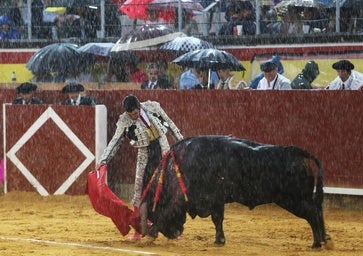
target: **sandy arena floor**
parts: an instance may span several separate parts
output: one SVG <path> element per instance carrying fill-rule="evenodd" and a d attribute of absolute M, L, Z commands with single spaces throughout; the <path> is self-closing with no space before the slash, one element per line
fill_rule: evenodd
<path fill-rule="evenodd" d="M 353 210 L 326 209 L 324 213 L 327 231 L 333 239 L 335 247 L 333 251 L 324 249 L 315 251 L 311 250 L 312 236 L 310 228 L 306 222 L 273 205 L 260 206 L 252 211 L 241 205 L 231 204 L 226 206 L 224 229 L 227 241 L 225 246 L 221 247 L 214 246 L 214 226 L 209 218 L 203 219 L 197 218 L 193 220 L 188 218 L 182 238 L 178 240 L 168 240 L 161 235 L 152 245 L 146 245 L 142 242 L 134 243 L 128 242 L 126 237 L 122 237 L 110 219 L 96 213 L 91 206 L 87 196 L 56 196 L 42 197 L 34 193 L 24 192 L 11 192 L 5 195 L 0 196 L 0 216 L 1 220 L 0 239 L 0 256 L 55 255 L 80 256 L 101 255 L 105 256 L 126 255 L 224 255 L 267 256 L 271 255 L 290 256 L 302 255 L 307 256 L 327 255 L 331 256 L 340 255 L 348 256 L 353 255 L 363 255 L 363 211 Z"/>

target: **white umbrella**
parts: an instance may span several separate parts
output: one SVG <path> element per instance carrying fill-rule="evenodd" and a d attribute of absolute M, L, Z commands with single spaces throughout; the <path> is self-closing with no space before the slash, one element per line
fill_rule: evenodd
<path fill-rule="evenodd" d="M 155 25 L 147 24 L 133 31 L 131 31 L 120 39 L 111 50 L 112 52 L 125 51 L 137 49 L 154 46 L 170 41 L 178 37 L 187 36 L 181 32 L 175 32 L 167 27 L 163 25 Z"/>
<path fill-rule="evenodd" d="M 215 48 L 215 46 L 211 43 L 195 37 L 189 36 L 185 37 L 178 37 L 162 45 L 159 49 L 160 50 L 172 53 L 177 54 L 177 55 L 196 50 L 203 49 L 208 49 Z"/>

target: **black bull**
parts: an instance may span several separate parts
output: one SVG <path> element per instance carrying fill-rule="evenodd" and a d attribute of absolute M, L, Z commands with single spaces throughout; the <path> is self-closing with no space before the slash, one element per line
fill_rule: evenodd
<path fill-rule="evenodd" d="M 323 196 L 323 169 L 317 158 L 305 150 L 292 146 L 287 147 L 262 144 L 246 140 L 224 136 L 200 136 L 185 139 L 172 146 L 168 154 L 163 157 L 164 168 L 160 167 L 155 171 L 154 176 L 145 187 L 142 208 L 148 213 L 147 217 L 153 224 L 147 229 L 147 236 L 156 237 L 159 231 L 169 239 L 176 238 L 182 234 L 187 211 L 192 218 L 198 216 L 203 218 L 211 215 L 216 230 L 215 243 L 222 245 L 226 242 L 223 229 L 224 211 L 224 203 L 238 202 L 252 209 L 260 204 L 275 203 L 295 215 L 306 220 L 310 224 L 313 234 L 314 241 L 312 247 L 316 248 L 330 240 L 325 231 L 322 208 Z M 318 169 L 316 179 L 310 162 L 314 162 Z M 176 164 L 179 167 L 182 179 L 178 178 Z M 186 189 L 186 195 L 182 192 L 183 184 Z M 316 180 L 316 194 L 313 193 Z M 146 231 L 145 217 L 143 226 Z"/>

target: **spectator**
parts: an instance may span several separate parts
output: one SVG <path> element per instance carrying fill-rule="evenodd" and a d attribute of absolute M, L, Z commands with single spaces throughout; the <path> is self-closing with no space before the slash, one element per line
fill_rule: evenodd
<path fill-rule="evenodd" d="M 76 13 L 78 16 L 75 20 L 74 18 L 71 24 L 70 31 L 69 33 L 70 37 L 76 37 L 81 39 L 82 40 L 90 39 L 98 37 L 97 36 L 97 29 L 100 25 L 96 13 L 86 6 L 76 6 Z"/>
<path fill-rule="evenodd" d="M 217 71 L 217 72 L 220 79 L 216 86 L 216 89 L 242 89 L 246 87 L 247 87 L 247 83 L 244 81 L 238 81 L 229 69 L 221 69 Z"/>
<path fill-rule="evenodd" d="M 119 116 L 117 123 L 117 128 L 113 137 L 107 146 L 99 160 L 97 167 L 108 164 L 115 154 L 124 140 L 128 138 L 132 146 L 138 149 L 137 155 L 136 172 L 135 176 L 134 195 L 131 202 L 134 207 L 134 215 L 130 217 L 135 220 L 141 215 L 141 219 L 145 214 L 140 207 L 142 192 L 155 169 L 159 164 L 163 155 L 169 150 L 169 143 L 166 134 L 170 132 L 175 141 L 181 141 L 183 137 L 178 128 L 161 107 L 159 103 L 154 101 L 148 101 L 140 103 L 136 96 L 132 95 L 127 95 L 122 102 L 122 106 L 125 112 Z M 131 241 L 140 239 L 141 235 L 137 231 L 129 238 Z"/>
<path fill-rule="evenodd" d="M 163 12 L 159 9 L 157 4 L 149 4 L 146 9 L 147 13 L 147 17 L 145 19 L 145 24 L 158 25 L 163 25 L 172 30 L 174 30 L 174 23 L 169 23 L 167 20 L 166 16 L 165 16 L 167 12 Z"/>
<path fill-rule="evenodd" d="M 18 4 L 19 10 L 20 8 L 21 15 L 23 22 L 24 25 L 27 26 L 29 22 L 28 11 L 28 1 L 30 0 L 24 0 L 19 3 Z"/>
<path fill-rule="evenodd" d="M 255 20 L 256 20 L 253 6 L 250 1 L 242 1 L 241 3 L 242 21 L 243 29 L 242 34 L 245 35 L 255 35 L 256 33 L 256 25 Z"/>
<path fill-rule="evenodd" d="M 283 19 L 283 23 L 281 27 L 281 33 L 284 34 L 300 34 L 303 32 L 302 27 L 303 29 L 303 24 L 301 15 L 302 9 L 298 7 L 290 6 L 289 6 L 286 13 L 284 18 Z"/>
<path fill-rule="evenodd" d="M 43 104 L 43 101 L 33 95 L 37 88 L 37 85 L 27 82 L 26 83 L 22 83 L 16 88 L 16 92 L 18 95 L 18 97 L 17 98 L 13 100 L 13 104 L 20 104 L 24 105 L 29 104 Z"/>
<path fill-rule="evenodd" d="M 148 77 L 148 79 L 141 84 L 141 89 L 169 89 L 173 86 L 164 78 L 161 78 L 160 75 L 160 69 L 157 63 L 152 63 L 148 65 L 146 69 L 146 73 Z"/>
<path fill-rule="evenodd" d="M 257 89 L 258 84 L 259 82 L 264 76 L 263 72 L 261 72 L 261 73 L 257 75 L 250 81 L 249 88 L 252 89 Z M 271 61 L 275 62 L 278 68 L 278 72 L 279 74 L 283 74 L 284 73 L 284 69 L 282 64 L 278 55 L 274 55 L 269 61 Z"/>
<path fill-rule="evenodd" d="M 126 82 L 130 81 L 129 76 L 124 67 L 124 64 L 116 59 L 115 58 L 111 58 L 111 59 L 108 66 L 108 70 L 106 75 L 104 79 L 105 82 Z"/>
<path fill-rule="evenodd" d="M 147 80 L 148 78 L 144 71 L 138 68 L 136 63 L 134 62 L 130 62 L 132 63 L 126 63 L 125 66 L 125 72 L 128 74 L 129 78 L 129 82 L 136 83 L 141 83 Z"/>
<path fill-rule="evenodd" d="M 68 96 L 67 100 L 65 101 L 65 105 L 77 105 L 75 106 L 82 105 L 92 105 L 90 106 L 96 105 L 95 99 L 91 96 L 87 95 L 82 95 L 81 92 L 84 92 L 84 86 L 81 84 L 74 82 L 69 82 L 64 88 L 63 86 L 62 92 L 63 94 L 67 94 Z"/>
<path fill-rule="evenodd" d="M 24 32 L 23 29 L 24 21 L 23 23 L 22 15 L 18 2 L 18 0 L 12 0 L 12 5 L 10 9 L 9 10 L 9 17 L 13 22 L 13 24 L 14 28 L 20 32 Z"/>
<path fill-rule="evenodd" d="M 43 31 L 43 10 L 44 6 L 42 0 L 33 0 L 31 4 L 31 11 L 32 15 L 31 16 L 31 25 L 32 33 L 33 37 L 40 39 L 41 38 L 45 38 Z"/>
<path fill-rule="evenodd" d="M 58 14 L 54 12 L 50 12 L 46 11 L 46 8 L 52 6 L 51 0 L 43 0 L 42 20 L 42 22 L 41 27 L 42 25 L 41 32 L 41 38 L 50 39 L 52 39 L 52 29 L 55 24 L 58 17 Z"/>
<path fill-rule="evenodd" d="M 0 40 L 9 40 L 20 39 L 21 37 L 20 33 L 14 28 L 13 27 L 13 23 L 7 14 L 3 14 L 5 15 L 0 16 L 0 27 L 1 25 L 0 32 Z"/>
<path fill-rule="evenodd" d="M 260 19 L 261 34 L 276 34 L 280 33 L 281 28 L 282 24 L 281 20 L 278 19 L 277 13 L 275 9 L 265 5 L 266 6 L 262 6 L 261 11 L 261 21 Z"/>
<path fill-rule="evenodd" d="M 230 16 L 229 17 L 227 23 L 223 24 L 219 32 L 219 35 L 233 35 L 234 33 L 234 28 L 238 25 L 243 25 L 241 3 L 238 1 L 233 1 L 235 2 L 230 2 L 228 6 L 227 7 L 226 15 Z"/>
<path fill-rule="evenodd" d="M 282 75 L 278 74 L 278 67 L 275 62 L 271 61 L 267 61 L 267 62 L 262 63 L 260 67 L 263 72 L 264 76 L 259 82 L 258 86 L 257 87 L 258 90 L 287 90 L 291 89 L 291 81 Z"/>
<path fill-rule="evenodd" d="M 209 78 L 209 72 L 208 70 L 198 69 L 196 70 L 199 82 L 199 84 L 195 86 L 194 90 L 195 89 L 215 89 L 215 83 L 212 82 L 212 78 L 210 81 Z"/>
<path fill-rule="evenodd" d="M 209 12 L 205 14 L 208 16 L 208 32 L 210 32 L 212 28 L 213 18 L 215 11 L 215 7 L 214 6 L 213 8 L 209 9 Z M 206 8 L 214 2 L 214 0 L 204 0 L 200 1 L 200 3 L 203 7 L 204 9 Z M 222 1 L 222 4 L 224 4 L 224 1 Z"/>
<path fill-rule="evenodd" d="M 340 60 L 332 65 L 332 68 L 336 70 L 338 74 L 338 75 L 326 88 L 326 89 L 333 90 L 362 90 L 363 88 L 363 74 L 353 70 L 354 69 L 354 65 L 348 60 Z"/>
<path fill-rule="evenodd" d="M 161 59 L 156 62 L 159 67 L 159 77 L 164 80 L 167 80 L 170 85 L 174 85 L 174 78 L 169 72 L 168 67 L 168 63 L 165 59 Z"/>
<path fill-rule="evenodd" d="M 296 76 L 295 78 L 291 83 L 292 90 L 293 89 L 313 89 L 312 85 L 311 83 L 316 79 L 319 74 L 319 69 L 318 64 L 314 61 L 311 61 L 307 62 L 301 73 Z"/>
<path fill-rule="evenodd" d="M 157 25 L 161 23 L 165 23 L 164 22 L 163 20 L 158 18 L 158 13 L 157 9 L 154 9 L 150 7 L 147 7 L 147 18 L 145 22 L 147 24 L 155 24 Z"/>
<path fill-rule="evenodd" d="M 354 34 L 357 33 L 362 34 L 363 32 L 363 6 L 358 7 L 354 16 L 356 17 L 353 17 L 351 22 L 352 24 L 352 31 Z"/>
<path fill-rule="evenodd" d="M 180 79 L 180 89 L 184 90 L 185 89 L 193 89 L 199 84 L 198 75 L 196 69 L 192 68 L 186 68 L 184 72 L 181 74 Z"/>
<path fill-rule="evenodd" d="M 182 30 L 179 32 L 182 32 L 189 36 L 198 34 L 198 26 L 196 22 L 193 18 L 193 14 L 192 12 L 188 13 L 185 9 L 182 9 Z M 178 31 L 179 27 L 178 9 L 176 7 L 175 14 L 175 30 Z"/>
<path fill-rule="evenodd" d="M 305 33 L 326 31 L 328 29 L 329 25 L 329 19 L 326 12 L 323 12 L 323 8 L 320 9 L 316 8 L 309 8 L 305 7 L 303 11 L 304 26 L 306 27 L 306 31 L 302 31 Z"/>
<path fill-rule="evenodd" d="M 105 37 L 118 37 L 120 36 L 122 32 L 121 21 L 120 21 L 118 8 L 115 8 L 115 5 L 111 3 L 113 1 L 105 1 L 105 15 L 106 13 L 105 17 Z M 99 25 L 100 27 L 100 18 L 98 18 L 97 28 Z M 101 15 L 98 12 L 97 15 Z"/>

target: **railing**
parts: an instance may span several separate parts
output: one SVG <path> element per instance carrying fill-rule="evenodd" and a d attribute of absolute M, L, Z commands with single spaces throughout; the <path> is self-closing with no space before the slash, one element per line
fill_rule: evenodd
<path fill-rule="evenodd" d="M 145 22 L 141 20 L 135 21 L 130 19 L 118 11 L 118 6 L 110 3 L 110 1 L 100 0 L 100 6 L 98 7 L 101 12 L 97 19 L 88 24 L 96 31 L 86 39 L 79 36 L 70 37 L 69 35 L 63 37 L 60 35 L 52 37 L 52 30 L 56 25 L 52 23 L 46 23 L 36 24 L 35 14 L 31 12 L 41 7 L 29 3 L 35 1 L 29 1 L 28 8 L 31 7 L 31 11 L 27 10 L 28 17 L 33 15 L 33 18 L 28 18 L 29 22 L 25 23 L 23 18 L 20 15 L 20 20 L 13 20 L 14 27 L 21 31 L 21 40 L 7 40 L 11 42 L 3 44 L 5 48 L 8 44 L 11 48 L 11 43 L 24 42 L 28 43 L 45 41 L 45 42 L 66 40 L 83 42 L 92 41 L 110 41 L 114 42 L 129 31 L 135 26 L 141 25 Z M 199 29 L 199 34 L 194 36 L 207 38 L 212 41 L 225 44 L 225 40 L 219 36 L 219 30 L 223 23 L 225 23 L 224 14 L 221 9 L 221 0 L 214 1 L 202 11 L 202 15 L 194 15 Z M 340 17 L 340 11 L 338 16 L 332 16 L 329 22 L 338 23 L 334 29 L 328 33 L 315 33 L 319 35 L 310 35 L 310 42 L 314 42 L 320 37 L 324 37 L 329 39 L 320 39 L 316 42 L 336 42 L 338 38 L 345 41 L 361 41 L 363 32 L 363 17 L 357 16 L 349 16 L 349 26 L 345 29 L 341 29 L 340 23 L 345 17 Z M 263 33 L 260 27 L 262 19 L 260 10 L 255 13 L 256 19 L 256 35 L 252 36 L 244 36 L 246 39 L 241 39 L 242 36 L 236 36 L 228 40 L 228 44 L 241 43 L 249 44 L 249 42 L 258 44 L 271 43 L 289 43 L 297 41 L 301 35 L 284 34 L 283 39 L 279 33 L 277 42 L 274 34 Z M 10 13 L 14 6 L 5 5 L 3 1 L 0 5 L 0 14 Z M 213 20 L 209 20 L 212 11 L 213 13 Z M 36 33 L 36 31 L 43 31 L 43 34 Z M 303 38 L 309 40 L 305 34 Z M 215 29 L 210 31 L 211 26 Z M 19 9 L 20 12 L 25 9 Z M 256 1 L 257 4 L 261 1 Z"/>

